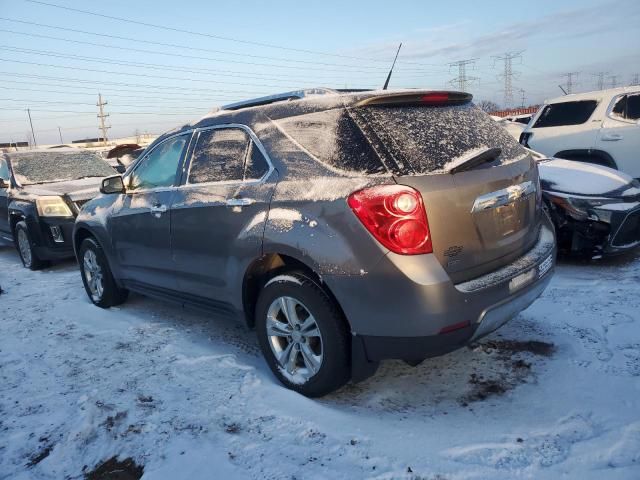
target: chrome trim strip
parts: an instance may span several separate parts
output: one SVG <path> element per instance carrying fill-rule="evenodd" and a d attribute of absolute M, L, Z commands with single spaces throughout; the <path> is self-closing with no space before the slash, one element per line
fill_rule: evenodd
<path fill-rule="evenodd" d="M 531 181 L 527 181 L 520 184 L 507 187 L 507 188 L 484 194 L 475 199 L 471 212 L 473 213 L 507 205 L 523 198 L 536 192 L 536 185 Z"/>

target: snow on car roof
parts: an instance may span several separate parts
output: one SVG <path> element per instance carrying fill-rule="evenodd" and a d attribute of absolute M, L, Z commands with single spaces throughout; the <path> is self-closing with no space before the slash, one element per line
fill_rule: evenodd
<path fill-rule="evenodd" d="M 562 103 L 566 102 L 586 100 L 594 100 L 592 99 L 600 100 L 606 98 L 610 98 L 616 95 L 634 92 L 640 92 L 640 86 L 626 86 L 628 87 L 623 87 L 579 93 L 566 95 L 550 99 L 545 100 L 544 104 Z"/>

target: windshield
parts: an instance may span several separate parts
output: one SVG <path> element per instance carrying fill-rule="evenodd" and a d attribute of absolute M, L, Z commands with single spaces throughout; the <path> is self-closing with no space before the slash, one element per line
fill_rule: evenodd
<path fill-rule="evenodd" d="M 68 152 L 57 151 L 55 152 L 16 152 L 9 155 L 13 172 L 16 179 L 21 185 L 67 181 L 90 177 L 105 177 L 114 174 L 114 170 L 100 157 L 95 153 L 86 151 Z"/>

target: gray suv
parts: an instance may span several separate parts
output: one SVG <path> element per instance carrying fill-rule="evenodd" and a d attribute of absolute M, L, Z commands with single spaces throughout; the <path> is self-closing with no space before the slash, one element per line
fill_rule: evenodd
<path fill-rule="evenodd" d="M 373 374 L 380 360 L 394 358 L 416 364 L 428 357 L 450 352 L 495 330 L 535 300 L 548 284 L 555 262 L 555 239 L 552 225 L 542 209 L 537 167 L 530 154 L 472 103 L 470 95 L 458 92 L 408 91 L 341 91 L 318 89 L 277 95 L 229 105 L 197 122 L 160 136 L 123 175 L 103 179 L 102 195 L 85 205 L 74 226 L 74 244 L 85 287 L 92 302 L 105 308 L 124 302 L 129 290 L 236 317 L 256 329 L 262 350 L 273 373 L 286 386 L 308 396 L 320 396 Z"/>

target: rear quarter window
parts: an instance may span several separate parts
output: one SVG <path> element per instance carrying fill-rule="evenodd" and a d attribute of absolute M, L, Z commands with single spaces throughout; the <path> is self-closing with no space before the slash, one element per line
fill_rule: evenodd
<path fill-rule="evenodd" d="M 598 104 L 597 100 L 587 100 L 583 101 L 564 102 L 553 104 L 549 104 L 545 106 L 534 124 L 532 128 L 538 128 L 564 126 L 577 125 L 582 124 L 588 121 Z"/>
<path fill-rule="evenodd" d="M 386 169 L 365 137 L 352 118 L 344 108 L 331 109 L 282 118 L 274 121 L 280 129 L 320 162 L 341 171 L 374 174 L 387 173 Z"/>

